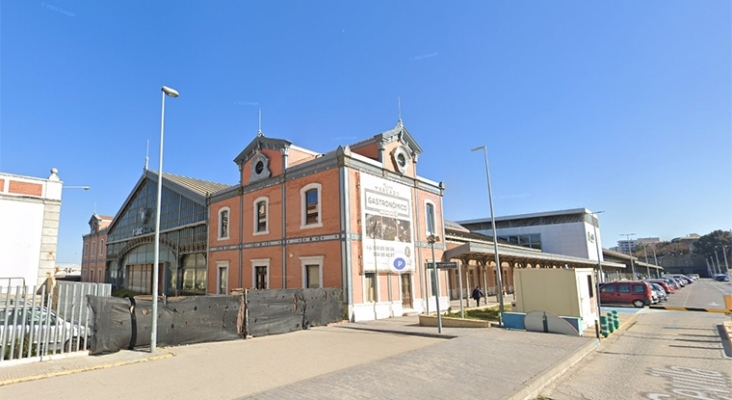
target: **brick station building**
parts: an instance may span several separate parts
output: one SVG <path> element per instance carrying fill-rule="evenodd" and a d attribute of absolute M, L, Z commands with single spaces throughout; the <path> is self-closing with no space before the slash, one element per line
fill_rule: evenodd
<path fill-rule="evenodd" d="M 444 239 L 442 199 L 445 185 L 417 176 L 417 162 L 422 150 L 400 120 L 396 127 L 357 143 L 322 154 L 299 147 L 286 140 L 266 137 L 260 132 L 234 160 L 239 169 L 240 183 L 212 194 L 209 200 L 208 265 L 207 293 L 226 293 L 235 288 L 254 289 L 343 287 L 349 318 L 354 321 L 383 318 L 434 309 L 433 283 L 425 268 L 432 255 L 429 233 Z M 440 270 L 440 305 L 446 309 L 449 301 L 446 272 Z M 441 260 L 445 244 L 442 239 L 434 244 L 435 259 Z"/>

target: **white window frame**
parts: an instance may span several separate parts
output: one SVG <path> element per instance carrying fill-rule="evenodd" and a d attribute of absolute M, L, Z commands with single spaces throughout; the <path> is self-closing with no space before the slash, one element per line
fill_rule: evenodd
<path fill-rule="evenodd" d="M 253 235 L 264 235 L 269 234 L 270 207 L 269 206 L 269 197 L 263 196 L 254 200 L 253 205 Z M 258 213 L 257 204 L 263 201 L 265 202 L 266 216 L 266 227 L 264 231 L 258 231 Z"/>
<path fill-rule="evenodd" d="M 437 210 L 436 205 L 432 200 L 425 200 L 424 204 L 425 216 L 425 232 L 428 237 L 431 233 L 437 235 L 437 218 L 436 214 Z M 435 230 L 435 232 L 429 232 L 428 214 L 427 209 L 428 211 L 428 205 L 431 205 L 433 210 L 433 227 Z"/>
<path fill-rule="evenodd" d="M 319 183 L 311 183 L 300 189 L 301 205 L 301 224 L 300 229 L 318 228 L 323 226 L 322 204 L 323 200 L 322 191 L 322 185 Z M 312 189 L 317 189 L 318 201 L 317 207 L 318 217 L 318 222 L 316 223 L 307 224 L 307 204 L 306 193 Z"/>
<path fill-rule="evenodd" d="M 225 240 L 230 239 L 231 217 L 231 212 L 229 207 L 223 207 L 218 210 L 217 236 L 217 240 Z M 228 223 L 227 227 L 226 236 L 221 236 L 221 228 L 222 220 L 221 216 L 225 210 L 228 214 Z"/>
<path fill-rule="evenodd" d="M 256 267 L 266 266 L 266 289 L 271 289 L 270 282 L 270 266 L 271 258 L 262 258 L 260 259 L 251 259 L 252 269 L 252 288 L 256 288 Z"/>
<path fill-rule="evenodd" d="M 307 268 L 305 268 L 309 265 L 319 265 L 319 288 L 323 288 L 323 268 L 324 256 L 306 256 L 300 257 L 301 264 L 302 278 L 302 287 L 307 289 Z"/>
<path fill-rule="evenodd" d="M 228 294 L 229 290 L 229 278 L 228 280 L 229 272 L 229 261 L 217 261 L 216 264 L 217 279 L 217 283 L 216 290 L 217 294 Z M 227 279 L 226 284 L 225 293 L 218 293 L 221 286 L 221 272 L 220 274 L 221 269 L 226 269 L 226 273 Z"/>
<path fill-rule="evenodd" d="M 104 239 L 100 239 L 99 255 L 102 256 L 104 255 Z"/>

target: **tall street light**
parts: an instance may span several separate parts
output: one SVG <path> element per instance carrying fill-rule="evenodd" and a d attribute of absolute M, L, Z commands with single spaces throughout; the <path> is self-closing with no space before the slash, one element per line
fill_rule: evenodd
<path fill-rule="evenodd" d="M 600 287 L 600 281 L 604 280 L 602 267 L 601 260 L 601 254 L 599 242 L 597 234 L 597 226 L 599 223 L 599 219 L 597 214 L 605 212 L 603 211 L 598 211 L 590 213 L 597 219 L 597 224 L 593 220 L 594 236 L 596 245 L 597 257 L 598 270 L 599 274 L 598 279 L 595 286 L 597 310 L 597 318 L 595 322 L 596 334 L 597 339 L 600 340 L 601 336 L 600 330 L 599 321 L 601 314 Z"/>
<path fill-rule="evenodd" d="M 626 236 L 627 240 L 626 243 L 628 246 L 629 254 L 630 256 L 631 268 L 633 279 L 634 280 L 637 278 L 634 264 L 633 259 L 630 237 L 631 236 L 635 235 L 635 233 L 629 233 L 627 234 L 619 234 L 622 236 Z"/>
<path fill-rule="evenodd" d="M 431 245 L 432 257 L 432 273 L 435 284 L 436 294 L 435 292 L 436 304 L 436 308 L 438 323 L 438 333 L 442 334 L 442 322 L 439 302 L 440 290 L 439 273 L 437 267 L 437 262 L 435 258 L 434 243 L 440 240 L 440 238 L 432 233 L 431 232 L 427 239 Z"/>
<path fill-rule="evenodd" d="M 723 245 L 722 247 L 726 270 L 729 275 L 729 266 L 727 256 L 727 247 L 730 247 L 726 245 Z"/>
<path fill-rule="evenodd" d="M 158 284 L 160 240 L 161 197 L 162 191 L 163 152 L 164 134 L 165 96 L 169 96 L 176 99 L 180 94 L 175 90 L 163 85 L 162 90 L 161 130 L 160 133 L 160 147 L 158 175 L 157 198 L 155 227 L 154 250 L 153 280 L 152 295 L 152 324 L 151 331 L 150 352 L 153 353 L 156 351 L 157 338 L 157 310 Z"/>
<path fill-rule="evenodd" d="M 499 327 L 503 327 L 503 292 L 501 272 L 501 264 L 500 262 L 497 244 L 497 237 L 495 223 L 495 218 L 493 206 L 489 167 L 487 151 L 486 146 L 482 146 L 472 149 L 471 151 L 483 150 L 485 163 L 490 208 L 493 240 L 496 268 L 496 274 L 498 289 L 499 313 Z"/>

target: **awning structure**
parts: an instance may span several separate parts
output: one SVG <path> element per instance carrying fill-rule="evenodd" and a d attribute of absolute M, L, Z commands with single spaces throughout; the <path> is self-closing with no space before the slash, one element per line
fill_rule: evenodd
<path fill-rule="evenodd" d="M 499 244 L 498 249 L 499 256 L 501 263 L 506 263 L 513 266 L 518 265 L 526 266 L 528 264 L 534 267 L 541 267 L 546 268 L 559 267 L 563 268 L 567 266 L 571 268 L 596 268 L 598 264 L 597 261 L 583 258 L 542 252 L 537 250 L 520 249 L 515 246 L 507 246 Z M 469 260 L 475 260 L 487 264 L 494 260 L 494 249 L 493 245 L 480 243 L 468 242 L 454 248 L 450 249 L 445 252 L 445 260 L 456 259 L 460 260 L 465 264 L 469 264 Z M 608 261 L 601 262 L 603 268 L 626 269 L 626 264 Z"/>
<path fill-rule="evenodd" d="M 631 260 L 632 260 L 637 272 L 642 272 L 648 270 L 655 270 L 654 272 L 658 273 L 663 270 L 662 266 L 654 264 L 641 261 L 637 257 L 627 254 L 610 250 L 608 249 L 603 249 L 603 253 L 604 259 L 609 260 L 616 263 L 623 263 L 629 271 L 631 267 Z"/>

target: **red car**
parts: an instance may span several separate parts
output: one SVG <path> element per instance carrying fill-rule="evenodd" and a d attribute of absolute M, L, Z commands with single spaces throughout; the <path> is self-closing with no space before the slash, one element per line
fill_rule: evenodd
<path fill-rule="evenodd" d="M 637 308 L 641 308 L 647 305 L 651 305 L 653 301 L 653 292 L 649 283 L 641 281 L 619 281 L 602 284 L 600 288 L 600 299 L 602 304 L 631 304 Z"/>

